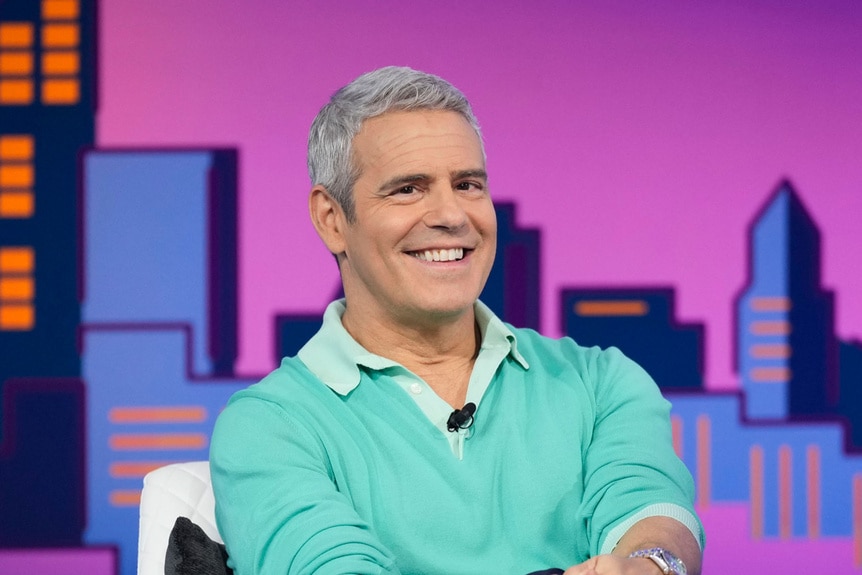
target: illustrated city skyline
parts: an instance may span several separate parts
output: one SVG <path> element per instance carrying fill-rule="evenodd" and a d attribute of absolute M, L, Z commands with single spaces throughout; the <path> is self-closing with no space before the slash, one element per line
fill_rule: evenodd
<path fill-rule="evenodd" d="M 0 566 L 24 549 L 56 565 L 83 564 L 90 573 L 134 573 L 137 547 L 137 508 L 143 474 L 168 462 L 206 459 L 213 422 L 229 396 L 257 379 L 237 376 L 237 219 L 239 150 L 231 148 L 97 148 L 94 137 L 96 78 L 96 1 L 41 2 L 6 1 L 0 30 L 0 174 L 0 426 Z M 820 282 L 821 233 L 790 181 L 781 181 L 754 217 L 749 231 L 749 277 L 735 301 L 738 392 L 707 391 L 703 388 L 704 325 L 677 321 L 673 286 L 568 287 L 561 290 L 559 306 L 565 333 L 584 345 L 618 346 L 650 372 L 672 403 L 673 445 L 696 479 L 698 509 L 743 502 L 750 512 L 744 528 L 750 540 L 843 538 L 853 543 L 855 570 L 862 567 L 862 480 L 862 344 L 835 336 L 834 297 Z M 498 203 L 498 256 L 482 298 L 501 318 L 523 327 L 539 327 L 542 269 L 542 230 L 518 225 L 516 203 Z M 322 311 L 274 316 L 273 360 L 294 353 L 319 325 Z M 26 67 L 39 56 L 41 65 Z"/>
<path fill-rule="evenodd" d="M 235 240 L 236 154 L 229 150 L 95 150 L 86 151 L 82 163 L 83 286 L 81 337 L 81 387 L 63 389 L 79 410 L 84 403 L 87 424 L 70 435 L 84 437 L 87 511 L 66 508 L 54 524 L 66 526 L 65 542 L 81 541 L 97 549 L 118 545 L 123 573 L 133 569 L 140 477 L 152 468 L 173 461 L 207 458 L 208 438 L 215 417 L 231 393 L 255 381 L 235 378 L 227 368 L 235 354 L 236 333 L 228 328 L 235 288 L 216 280 L 232 277 L 231 242 Z M 739 362 L 752 376 L 740 392 L 704 392 L 702 379 L 703 325 L 677 323 L 674 314 L 674 291 L 670 288 L 569 288 L 560 295 L 567 333 L 584 345 L 616 344 L 651 372 L 673 404 L 674 446 L 696 478 L 699 506 L 715 501 L 746 501 L 760 509 L 761 520 L 751 531 L 762 536 L 854 535 L 846 511 L 859 503 L 848 490 L 823 489 L 824 498 L 811 502 L 811 489 L 796 493 L 768 488 L 767 476 L 794 475 L 792 456 L 770 463 L 768 453 L 820 450 L 804 461 L 806 482 L 829 464 L 830 480 L 857 478 L 861 463 L 855 452 L 859 402 L 847 397 L 859 375 L 860 346 L 838 340 L 839 401 L 831 403 L 825 376 L 820 386 L 792 378 L 797 363 L 811 352 L 753 354 Z M 788 292 L 796 301 L 823 296 L 815 270 L 794 274 L 805 282 L 776 291 L 771 273 L 785 268 L 768 265 L 761 255 L 766 250 L 791 263 L 819 261 L 808 252 L 818 246 L 816 229 L 791 185 L 784 181 L 751 227 L 752 275 L 738 302 L 739 314 L 758 313 L 739 322 L 742 332 L 766 337 L 743 346 L 791 346 L 783 341 L 794 329 L 774 323 L 785 321 L 802 331 L 813 329 L 789 317 Z M 504 320 L 516 315 L 526 327 L 538 322 L 541 232 L 517 226 L 515 204 L 498 204 L 499 256 L 482 297 Z M 5 437 L 27 437 L 37 425 L 43 405 L 25 408 L 28 400 L 50 405 L 61 391 L 23 380 L 12 381 L 12 405 L 7 401 L 3 422 L 17 420 L 21 427 Z M 288 354 L 320 325 L 319 314 L 277 316 L 279 356 Z M 762 481 L 759 490 L 740 478 L 712 475 L 713 462 L 747 449 Z M 20 452 L 0 465 L 5 484 L 17 476 L 25 501 L 35 461 Z M 802 404 L 827 406 L 820 411 L 795 412 L 789 398 L 806 390 L 814 395 Z M 749 404 L 748 393 L 757 395 L 760 385 L 768 385 L 768 396 Z M 73 475 L 80 463 L 52 471 L 52 476 Z M 829 327 L 828 315 L 821 309 L 814 328 Z M 23 541 L 19 529 L 6 541 L 30 545 L 39 539 Z M 776 370 L 772 379 L 759 381 L 756 369 Z M 154 239 L 169 248 L 153 259 Z M 808 511 L 798 519 L 792 514 L 817 506 L 817 522 Z M 118 525 L 128 526 L 126 538 L 118 537 Z M 69 486 L 83 485 L 70 476 Z M 215 257 L 220 267 L 206 265 Z M 808 242 L 788 242 L 801 236 Z"/>

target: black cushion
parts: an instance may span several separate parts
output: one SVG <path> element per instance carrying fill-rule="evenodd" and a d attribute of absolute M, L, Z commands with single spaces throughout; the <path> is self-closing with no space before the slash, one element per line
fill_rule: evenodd
<path fill-rule="evenodd" d="M 224 545 L 211 540 L 201 528 L 186 517 L 178 517 L 170 534 L 165 561 L 165 575 L 233 575 L 233 571 L 227 566 L 227 553 Z"/>

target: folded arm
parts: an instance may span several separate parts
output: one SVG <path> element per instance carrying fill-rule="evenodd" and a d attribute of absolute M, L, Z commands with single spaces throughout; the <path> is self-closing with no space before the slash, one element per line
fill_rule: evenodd
<path fill-rule="evenodd" d="M 657 575 L 662 572 L 653 561 L 647 558 L 629 558 L 630 554 L 639 550 L 660 547 L 668 550 L 681 559 L 686 567 L 688 575 L 701 575 L 702 554 L 700 547 L 688 527 L 674 519 L 667 517 L 655 516 L 643 519 L 631 527 L 621 539 L 612 553 L 594 557 L 565 571 L 564 575 Z"/>
<path fill-rule="evenodd" d="M 274 573 L 368 574 L 397 573 L 394 558 L 375 536 L 344 494 L 340 493 L 330 475 L 327 456 L 318 438 L 283 412 L 279 406 L 259 399 L 245 399 L 233 402 L 221 415 L 214 431 L 211 453 L 211 465 L 219 530 L 223 534 L 232 565 L 238 575 Z"/>

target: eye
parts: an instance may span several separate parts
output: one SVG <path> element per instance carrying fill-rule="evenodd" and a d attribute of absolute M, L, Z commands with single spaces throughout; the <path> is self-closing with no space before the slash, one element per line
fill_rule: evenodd
<path fill-rule="evenodd" d="M 395 190 L 394 194 L 407 195 L 412 194 L 417 191 L 415 185 L 406 185 L 408 186 L 403 186 Z"/>
<path fill-rule="evenodd" d="M 477 182 L 471 181 L 464 181 L 456 184 L 455 189 L 462 191 L 469 191 L 473 190 L 476 191 L 480 191 L 484 189 L 483 185 Z"/>

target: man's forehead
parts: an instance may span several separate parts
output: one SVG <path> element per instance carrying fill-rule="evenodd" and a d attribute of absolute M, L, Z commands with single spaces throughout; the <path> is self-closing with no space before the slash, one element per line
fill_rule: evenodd
<path fill-rule="evenodd" d="M 393 153 L 407 153 L 412 149 L 443 147 L 462 148 L 466 151 L 474 149 L 484 156 L 481 139 L 471 124 L 460 113 L 449 111 L 429 110 L 391 112 L 370 118 L 364 122 L 353 140 L 354 153 L 359 150 L 362 156 L 387 155 Z"/>

